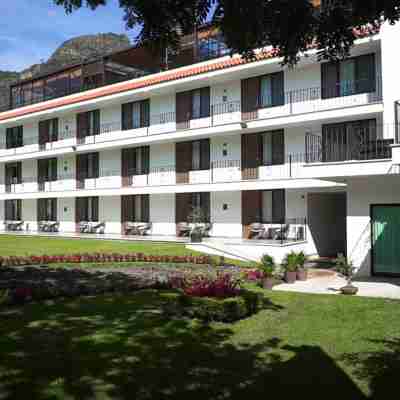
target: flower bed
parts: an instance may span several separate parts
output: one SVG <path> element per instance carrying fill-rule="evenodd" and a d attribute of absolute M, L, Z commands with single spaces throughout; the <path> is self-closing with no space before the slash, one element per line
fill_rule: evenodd
<path fill-rule="evenodd" d="M 170 316 L 179 317 L 185 316 L 191 318 L 197 318 L 208 322 L 212 321 L 227 322 L 233 322 L 250 316 L 256 313 L 262 308 L 263 298 L 261 294 L 244 290 L 240 290 L 235 297 L 222 298 L 200 297 L 189 296 L 184 293 L 167 292 L 162 294 L 165 301 L 164 306 L 164 312 Z"/>
<path fill-rule="evenodd" d="M 0 257 L 0 266 L 20 266 L 29 265 L 52 264 L 65 264 L 94 263 L 107 263 L 111 262 L 115 263 L 122 262 L 142 262 L 165 263 L 174 263 L 176 264 L 183 263 L 200 264 L 198 265 L 210 264 L 210 257 L 206 255 L 194 256 L 180 256 L 158 255 L 146 255 L 142 253 L 129 253 L 125 254 L 109 253 L 94 253 L 92 254 L 87 253 L 83 254 L 64 255 L 16 256 Z"/>

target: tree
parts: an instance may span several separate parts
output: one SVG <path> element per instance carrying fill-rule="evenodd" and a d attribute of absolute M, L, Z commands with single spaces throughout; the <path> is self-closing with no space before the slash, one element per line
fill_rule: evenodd
<path fill-rule="evenodd" d="M 333 60 L 346 57 L 357 36 L 356 30 L 368 26 L 373 29 L 378 27 L 384 20 L 394 24 L 400 17 L 400 0 L 248 0 L 119 0 L 119 5 L 124 11 L 124 19 L 128 29 L 139 25 L 141 29 L 136 40 L 138 44 L 177 48 L 179 41 L 179 34 L 193 32 L 195 27 L 210 21 L 220 29 L 229 48 L 247 57 L 253 57 L 253 49 L 270 45 L 279 50 L 285 64 L 295 64 L 298 60 L 298 54 L 313 46 L 317 48 L 321 58 Z M 109 0 L 52 0 L 58 5 L 63 6 L 68 14 L 86 5 L 94 10 L 100 6 L 105 6 Z"/>

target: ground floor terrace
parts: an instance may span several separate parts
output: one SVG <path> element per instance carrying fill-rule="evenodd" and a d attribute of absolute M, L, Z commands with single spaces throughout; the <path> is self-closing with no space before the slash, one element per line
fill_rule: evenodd
<path fill-rule="evenodd" d="M 339 254 L 346 254 L 361 275 L 381 274 L 396 275 L 400 273 L 400 252 L 398 248 L 396 238 L 400 232 L 400 194 L 398 173 L 384 176 L 336 179 L 342 186 L 318 188 L 178 193 L 119 196 L 105 196 L 34 199 L 21 199 L 0 201 L 1 233 L 60 236 L 124 240 L 183 242 L 198 251 L 256 261 L 265 253 L 271 254 L 280 262 L 289 251 L 304 251 L 308 256 L 335 257 Z M 191 243 L 194 228 L 199 229 L 203 237 L 203 243 Z"/>

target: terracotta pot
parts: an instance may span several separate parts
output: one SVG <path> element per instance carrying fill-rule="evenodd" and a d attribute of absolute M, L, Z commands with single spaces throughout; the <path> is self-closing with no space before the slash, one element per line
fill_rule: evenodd
<path fill-rule="evenodd" d="M 297 272 L 295 271 L 286 271 L 285 274 L 285 280 L 286 282 L 291 284 L 296 282 L 297 274 Z"/>
<path fill-rule="evenodd" d="M 272 277 L 267 277 L 262 280 L 262 286 L 264 289 L 268 289 L 271 290 L 273 288 L 275 281 Z"/>
<path fill-rule="evenodd" d="M 308 274 L 306 269 L 302 268 L 303 269 L 299 269 L 296 273 L 297 280 L 302 281 L 306 281 L 308 277 Z"/>
<path fill-rule="evenodd" d="M 357 294 L 358 290 L 359 289 L 351 284 L 347 284 L 347 285 L 341 288 L 340 289 L 341 293 L 347 295 L 353 295 Z"/>

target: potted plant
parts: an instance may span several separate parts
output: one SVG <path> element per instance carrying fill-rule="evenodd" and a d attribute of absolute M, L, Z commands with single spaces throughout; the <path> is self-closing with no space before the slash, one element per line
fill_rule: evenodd
<path fill-rule="evenodd" d="M 282 265 L 282 266 L 284 270 L 284 278 L 287 283 L 295 283 L 295 282 L 297 278 L 298 260 L 298 255 L 294 252 L 290 252 L 292 253 L 287 254 L 284 259 Z"/>
<path fill-rule="evenodd" d="M 198 206 L 194 206 L 188 216 L 188 223 L 192 225 L 191 231 L 190 232 L 190 236 L 191 242 L 196 243 L 202 242 L 204 223 L 207 219 L 205 214 L 202 209 Z"/>
<path fill-rule="evenodd" d="M 354 295 L 358 293 L 358 288 L 352 284 L 352 280 L 354 275 L 355 269 L 352 262 L 348 262 L 347 258 L 341 254 L 336 260 L 336 268 L 335 266 L 336 271 L 340 273 L 347 278 L 347 284 L 340 289 L 342 294 L 350 295 Z"/>
<path fill-rule="evenodd" d="M 307 271 L 306 267 L 305 269 L 305 264 L 307 260 L 307 256 L 302 251 L 298 253 L 297 254 L 297 268 L 296 275 L 297 280 L 302 281 L 306 281 L 308 276 Z"/>
<path fill-rule="evenodd" d="M 262 272 L 263 276 L 262 281 L 262 287 L 265 289 L 272 289 L 273 286 L 275 282 L 274 278 L 274 274 L 276 267 L 276 265 L 273 257 L 267 254 L 264 254 L 261 259 L 258 269 Z"/>

